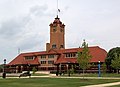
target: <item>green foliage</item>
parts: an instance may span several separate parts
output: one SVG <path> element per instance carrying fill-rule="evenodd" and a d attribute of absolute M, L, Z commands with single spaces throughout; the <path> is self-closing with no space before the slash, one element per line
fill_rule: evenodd
<path fill-rule="evenodd" d="M 70 70 L 71 74 L 74 74 L 74 68 L 72 64 L 72 68 Z"/>
<path fill-rule="evenodd" d="M 111 64 L 111 66 L 115 69 L 119 70 L 120 68 L 120 53 L 118 56 L 117 53 L 113 54 L 116 56 L 112 59 Z"/>
<path fill-rule="evenodd" d="M 0 65 L 0 71 L 4 70 L 3 69 L 3 65 L 4 64 Z"/>
<path fill-rule="evenodd" d="M 96 66 L 95 63 L 90 63 L 92 64 L 89 66 L 94 67 Z"/>
<path fill-rule="evenodd" d="M 106 73 L 107 69 L 106 63 L 103 63 L 102 66 L 103 73 Z"/>
<path fill-rule="evenodd" d="M 105 61 L 107 63 L 105 64 L 109 66 L 110 64 L 111 66 L 111 62 L 115 56 L 114 54 L 116 53 L 118 56 L 120 53 L 120 47 L 118 47 L 110 49 L 107 55 L 107 57 Z"/>
<path fill-rule="evenodd" d="M 85 41 L 85 39 L 82 45 L 82 49 L 83 47 L 82 52 L 78 52 L 77 54 L 78 54 L 77 61 L 79 64 L 79 66 L 82 70 L 83 68 L 83 73 L 84 75 L 84 70 L 90 67 L 90 63 L 91 55 L 89 53 L 88 45 Z"/>
<path fill-rule="evenodd" d="M 34 66 L 32 70 L 33 72 L 34 75 L 37 70 Z"/>
<path fill-rule="evenodd" d="M 115 54 L 119 55 L 120 53 L 120 47 L 118 47 L 110 49 L 105 60 L 106 66 L 107 64 L 107 70 L 108 68 L 109 72 L 113 72 L 111 65 L 112 60 L 115 58 Z"/>
<path fill-rule="evenodd" d="M 0 65 L 0 69 L 3 69 L 3 65 Z"/>

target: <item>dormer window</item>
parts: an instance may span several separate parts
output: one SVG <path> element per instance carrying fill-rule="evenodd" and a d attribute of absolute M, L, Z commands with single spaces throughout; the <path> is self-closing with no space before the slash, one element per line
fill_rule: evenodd
<path fill-rule="evenodd" d="M 65 56 L 67 58 L 75 58 L 76 57 L 76 53 L 66 53 Z"/>
<path fill-rule="evenodd" d="M 34 57 L 32 56 L 25 56 L 25 60 L 34 60 Z"/>

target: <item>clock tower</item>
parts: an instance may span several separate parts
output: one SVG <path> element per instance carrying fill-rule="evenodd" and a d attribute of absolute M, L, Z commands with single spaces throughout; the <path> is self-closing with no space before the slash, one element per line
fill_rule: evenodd
<path fill-rule="evenodd" d="M 65 26 L 60 20 L 60 18 L 58 18 L 58 15 L 53 22 L 54 23 L 52 23 L 48 26 L 50 26 L 50 43 L 47 43 L 46 45 L 46 49 L 47 51 L 51 49 L 59 49 L 57 50 L 61 49 L 64 49 L 65 47 L 65 42 L 64 38 L 65 30 Z"/>

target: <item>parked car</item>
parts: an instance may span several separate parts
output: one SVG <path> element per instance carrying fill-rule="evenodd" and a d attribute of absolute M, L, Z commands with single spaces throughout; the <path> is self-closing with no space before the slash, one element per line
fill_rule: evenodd
<path fill-rule="evenodd" d="M 29 71 L 28 71 L 21 73 L 19 76 L 19 78 L 23 76 L 29 76 L 30 78 L 31 75 Z"/>

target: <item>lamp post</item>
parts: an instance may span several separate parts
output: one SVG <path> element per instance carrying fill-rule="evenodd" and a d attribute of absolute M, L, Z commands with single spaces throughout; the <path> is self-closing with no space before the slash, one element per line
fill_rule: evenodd
<path fill-rule="evenodd" d="M 57 64 L 57 69 L 56 76 L 58 76 L 59 72 L 59 64 Z"/>
<path fill-rule="evenodd" d="M 30 72 L 30 64 L 28 64 L 28 72 Z"/>
<path fill-rule="evenodd" d="M 98 61 L 98 77 L 101 77 L 100 65 L 100 61 Z"/>
<path fill-rule="evenodd" d="M 60 64 L 60 73 L 59 73 L 61 77 L 62 72 L 61 71 L 61 62 Z"/>
<path fill-rule="evenodd" d="M 3 71 L 3 78 L 6 78 L 5 66 L 6 64 L 6 59 L 4 59 Z"/>
<path fill-rule="evenodd" d="M 70 71 L 69 66 L 70 62 L 68 62 L 67 68 L 68 76 L 70 76 Z"/>

